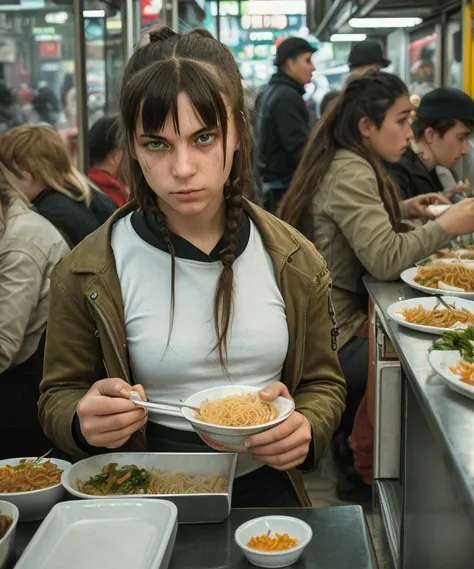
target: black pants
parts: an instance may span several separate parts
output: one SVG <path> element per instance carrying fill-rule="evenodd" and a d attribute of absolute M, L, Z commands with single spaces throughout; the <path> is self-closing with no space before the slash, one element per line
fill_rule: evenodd
<path fill-rule="evenodd" d="M 369 360 L 369 342 L 368 338 L 353 337 L 338 351 L 338 356 L 341 367 L 346 380 L 347 390 L 346 407 L 338 430 L 344 432 L 348 436 L 351 434 L 356 413 L 360 403 L 365 393 L 367 383 Z"/>
<path fill-rule="evenodd" d="M 232 496 L 232 508 L 271 508 L 300 507 L 301 505 L 291 483 L 285 474 L 268 466 L 264 466 L 248 474 L 235 479 Z M 213 452 L 199 437 L 196 433 L 179 431 L 148 422 L 147 427 L 147 439 L 150 452 L 196 452 L 200 453 Z"/>
<path fill-rule="evenodd" d="M 44 434 L 38 420 L 37 402 L 39 397 L 39 385 L 42 376 L 45 338 L 44 335 L 35 353 L 27 360 L 18 366 L 11 368 L 0 374 L 0 459 L 4 459 L 16 457 L 40 456 L 49 450 L 52 446 Z"/>
<path fill-rule="evenodd" d="M 264 209 L 274 215 L 276 215 L 277 210 L 279 202 L 280 202 L 287 190 L 288 189 L 277 189 L 273 190 L 270 190 L 265 193 L 264 198 Z"/>

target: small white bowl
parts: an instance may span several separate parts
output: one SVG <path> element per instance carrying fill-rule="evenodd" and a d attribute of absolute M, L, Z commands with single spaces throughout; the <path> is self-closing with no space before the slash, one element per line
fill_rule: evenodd
<path fill-rule="evenodd" d="M 15 505 L 4 501 L 0 501 L 0 514 L 6 515 L 12 518 L 12 523 L 5 535 L 0 540 L 0 569 L 4 569 L 14 552 L 16 528 L 19 520 L 19 510 Z"/>
<path fill-rule="evenodd" d="M 21 522 L 25 522 L 36 521 L 44 519 L 54 505 L 61 501 L 65 494 L 65 490 L 60 481 L 59 483 L 53 486 L 44 489 L 24 492 L 8 493 L 0 493 L 0 498 L 5 501 L 15 505 L 18 508 Z M 21 460 L 36 460 L 37 457 L 23 457 L 0 460 L 0 467 L 7 465 L 14 466 L 18 465 Z M 70 462 L 54 458 L 45 458 L 44 461 L 49 460 L 58 466 L 63 472 L 71 466 Z"/>
<path fill-rule="evenodd" d="M 236 453 L 244 453 L 249 451 L 245 446 L 245 440 L 250 436 L 267 430 L 285 421 L 294 411 L 294 401 L 279 396 L 272 404 L 276 406 L 279 411 L 278 419 L 252 427 L 229 427 L 210 424 L 197 419 L 193 410 L 185 407 L 181 408 L 182 415 L 189 421 L 196 432 L 207 445 L 218 451 Z M 258 393 L 262 388 L 240 385 L 229 385 L 200 391 L 187 399 L 183 404 L 199 407 L 204 402 L 223 398 L 233 395 L 244 395 L 250 393 Z"/>
<path fill-rule="evenodd" d="M 286 516 L 263 516 L 244 523 L 235 531 L 235 540 L 249 562 L 258 567 L 275 569 L 287 567 L 291 565 L 297 561 L 312 538 L 313 534 L 311 527 L 303 521 L 297 518 Z M 294 538 L 298 540 L 298 545 L 291 549 L 284 551 L 266 552 L 256 550 L 247 546 L 251 538 L 267 534 L 270 529 L 271 535 L 278 534 L 288 534 L 289 538 Z"/>

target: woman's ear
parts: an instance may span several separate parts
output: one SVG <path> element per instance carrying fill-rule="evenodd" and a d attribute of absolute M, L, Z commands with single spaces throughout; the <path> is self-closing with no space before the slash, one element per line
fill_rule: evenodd
<path fill-rule="evenodd" d="M 372 134 L 374 129 L 374 125 L 372 121 L 367 117 L 362 117 L 359 121 L 358 125 L 359 129 L 360 132 L 363 138 L 370 138 Z"/>

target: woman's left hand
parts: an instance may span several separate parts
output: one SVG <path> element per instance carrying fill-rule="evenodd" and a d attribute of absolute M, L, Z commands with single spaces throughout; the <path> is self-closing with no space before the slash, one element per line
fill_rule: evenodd
<path fill-rule="evenodd" d="M 433 219 L 434 217 L 429 211 L 428 206 L 433 205 L 452 205 L 450 201 L 441 193 L 427 193 L 405 200 L 401 202 L 402 217 L 406 219 Z"/>
<path fill-rule="evenodd" d="M 246 440 L 246 445 L 255 460 L 268 465 L 278 470 L 289 470 L 301 465 L 307 457 L 312 437 L 312 427 L 308 419 L 300 413 L 295 411 L 291 416 L 282 423 L 269 430 L 250 437 Z M 260 392 L 260 397 L 264 400 L 271 402 L 280 396 L 292 400 L 287 388 L 284 384 L 278 382 L 270 385 Z"/>

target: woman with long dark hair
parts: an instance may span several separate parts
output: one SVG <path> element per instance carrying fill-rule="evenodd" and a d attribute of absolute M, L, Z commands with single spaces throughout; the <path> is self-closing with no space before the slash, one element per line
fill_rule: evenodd
<path fill-rule="evenodd" d="M 396 76 L 381 72 L 370 72 L 351 81 L 344 92 L 340 94 L 314 131 L 289 190 L 282 202 L 279 213 L 283 220 L 300 229 L 311 239 L 328 264 L 333 280 L 333 297 L 339 332 L 339 358 L 347 381 L 348 399 L 341 426 L 342 438 L 347 438 L 351 431 L 356 411 L 365 391 L 368 371 L 368 301 L 362 277 L 368 273 L 381 280 L 396 280 L 401 272 L 448 243 L 453 236 L 474 231 L 474 201 L 470 200 L 455 206 L 436 221 L 431 220 L 415 230 L 409 219 L 429 216 L 427 206 L 445 199 L 436 194 L 428 194 L 400 202 L 397 187 L 383 167 L 383 161 L 395 163 L 406 150 L 412 137 L 410 113 L 413 109 L 406 85 Z"/>
<path fill-rule="evenodd" d="M 139 451 L 209 451 L 185 420 L 164 414 L 149 417 L 128 398 L 132 387 L 151 401 L 177 405 L 188 395 L 209 387 L 240 383 L 260 387 L 260 396 L 269 402 L 279 395 L 295 400 L 296 410 L 282 425 L 247 439 L 248 453 L 240 454 L 233 496 L 233 506 L 285 506 L 310 505 L 299 470 L 314 468 L 338 425 L 346 392 L 337 357 L 329 275 L 324 262 L 305 238 L 243 197 L 252 183 L 250 126 L 246 116 L 242 80 L 231 51 L 203 29 L 181 35 L 164 28 L 152 30 L 126 66 L 121 96 L 122 152 L 131 201 L 71 254 L 53 273 L 52 309 L 49 323 L 40 417 L 46 433 L 60 449 L 75 455 L 98 453 L 114 448 Z"/>

